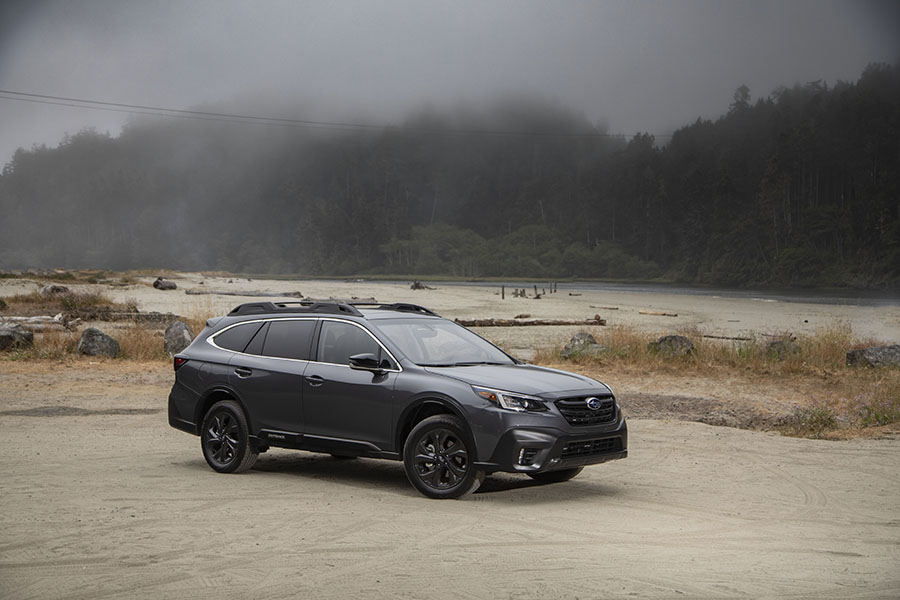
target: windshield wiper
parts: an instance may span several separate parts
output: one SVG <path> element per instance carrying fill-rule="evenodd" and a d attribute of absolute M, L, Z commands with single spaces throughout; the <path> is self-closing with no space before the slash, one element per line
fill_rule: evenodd
<path fill-rule="evenodd" d="M 463 361 L 465 362 L 445 363 L 416 363 L 420 366 L 427 367 L 449 367 L 466 366 L 489 365 L 499 365 L 514 364 L 510 363 L 487 361 Z"/>
<path fill-rule="evenodd" d="M 456 362 L 451 366 L 466 366 L 489 365 L 505 365 L 510 363 L 491 361 L 467 361 L 463 362 Z"/>

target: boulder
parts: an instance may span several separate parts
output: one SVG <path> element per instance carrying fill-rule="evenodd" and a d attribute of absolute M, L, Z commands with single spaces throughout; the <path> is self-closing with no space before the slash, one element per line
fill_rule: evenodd
<path fill-rule="evenodd" d="M 595 338 L 589 333 L 582 332 L 576 334 L 569 340 L 560 353 L 560 356 L 565 359 L 569 359 L 582 356 L 593 357 L 603 353 L 607 349 L 597 342 Z"/>
<path fill-rule="evenodd" d="M 153 283 L 153 287 L 160 290 L 173 290 L 177 289 L 177 285 L 172 281 L 161 278 L 163 277 L 158 277 Z"/>
<path fill-rule="evenodd" d="M 84 330 L 78 343 L 77 348 L 79 354 L 94 356 L 103 356 L 116 357 L 120 352 L 120 346 L 118 342 L 98 329 L 92 327 Z"/>
<path fill-rule="evenodd" d="M 42 298 L 46 298 L 57 295 L 70 293 L 70 289 L 66 286 L 54 284 L 49 284 L 42 287 L 39 293 Z"/>
<path fill-rule="evenodd" d="M 25 329 L 20 325 L 7 323 L 0 323 L 0 350 L 4 350 L 22 348 L 33 346 L 33 333 Z"/>
<path fill-rule="evenodd" d="M 668 335 L 659 338 L 657 341 L 648 343 L 648 349 L 652 352 L 656 352 L 672 356 L 682 356 L 694 353 L 694 346 L 690 339 L 684 336 L 678 335 Z"/>
<path fill-rule="evenodd" d="M 889 346 L 877 346 L 851 350 L 846 355 L 846 365 L 851 366 L 880 367 L 900 367 L 900 345 L 891 345 Z"/>
<path fill-rule="evenodd" d="M 173 321 L 166 329 L 164 336 L 164 345 L 166 353 L 171 357 L 185 349 L 193 339 L 194 335 L 189 325 L 182 321 Z"/>
<path fill-rule="evenodd" d="M 788 339 L 778 339 L 768 343 L 765 348 L 767 355 L 777 360 L 784 360 L 790 356 L 799 354 L 800 350 L 799 346 L 795 341 Z"/>

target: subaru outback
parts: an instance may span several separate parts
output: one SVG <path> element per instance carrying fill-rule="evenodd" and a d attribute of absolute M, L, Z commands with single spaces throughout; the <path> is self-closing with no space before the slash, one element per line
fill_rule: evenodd
<path fill-rule="evenodd" d="M 402 461 L 410 483 L 429 498 L 457 498 L 473 492 L 490 472 L 522 473 L 542 482 L 563 482 L 577 475 L 584 466 L 627 457 L 627 427 L 611 388 L 589 377 L 521 362 L 468 329 L 414 304 L 354 304 L 337 302 L 259 303 L 240 304 L 226 316 L 213 318 L 185 350 L 174 357 L 175 381 L 168 400 L 169 425 L 200 437 L 202 453 L 212 470 L 234 474 L 252 468 L 259 454 L 273 446 L 325 453 L 341 458 L 370 457 Z"/>

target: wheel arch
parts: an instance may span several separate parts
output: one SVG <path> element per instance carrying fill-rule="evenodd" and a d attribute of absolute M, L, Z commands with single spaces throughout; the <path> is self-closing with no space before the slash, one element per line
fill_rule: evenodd
<path fill-rule="evenodd" d="M 402 456 L 406 440 L 410 432 L 418 423 L 427 418 L 435 415 L 446 414 L 458 417 L 468 427 L 468 422 L 463 412 L 452 399 L 438 394 L 424 396 L 416 400 L 406 408 L 399 419 L 395 436 L 395 443 L 398 453 Z M 474 445 L 474 437 L 469 430 L 470 442 Z"/>
<path fill-rule="evenodd" d="M 253 427 L 249 413 L 242 399 L 230 388 L 223 386 L 217 386 L 207 391 L 197 405 L 197 411 L 195 417 L 195 421 L 198 435 L 200 435 L 204 417 L 211 407 L 217 402 L 224 400 L 233 400 L 239 405 L 247 422 L 250 435 L 253 435 Z"/>

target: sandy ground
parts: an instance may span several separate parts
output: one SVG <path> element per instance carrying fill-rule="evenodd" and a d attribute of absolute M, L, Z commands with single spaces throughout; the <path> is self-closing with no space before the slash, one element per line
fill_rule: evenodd
<path fill-rule="evenodd" d="M 732 373 L 727 380 L 623 370 L 606 374 L 630 418 L 629 459 L 590 468 L 572 482 L 544 486 L 514 475 L 494 474 L 470 500 L 446 502 L 428 501 L 410 487 L 399 463 L 369 460 L 342 461 L 306 453 L 272 450 L 245 476 L 214 474 L 202 459 L 198 439 L 168 427 L 164 407 L 173 376 L 168 364 L 84 359 L 0 363 L 0 599 L 37 598 L 550 598 L 647 597 L 900 598 L 900 435 L 838 442 L 808 440 L 691 422 L 767 427 L 826 382 L 810 377 L 789 389 Z M 185 295 L 183 288 L 294 291 L 317 298 L 358 296 L 419 303 L 450 317 L 586 318 L 598 314 L 616 323 L 665 334 L 694 326 L 709 334 L 811 332 L 843 321 L 857 334 L 900 343 L 900 309 L 794 303 L 653 293 L 558 293 L 540 299 L 500 299 L 497 288 L 440 286 L 436 290 L 410 291 L 407 285 L 362 282 L 232 280 L 186 273 L 175 280 L 181 289 L 165 293 L 142 284 L 105 290 L 117 300 L 136 299 L 140 309 L 191 315 L 221 314 L 250 297 Z M 578 327 L 480 328 L 481 334 L 526 358 L 536 346 L 563 343 Z M 37 290 L 37 282 L 0 280 L 0 296 Z M 640 311 L 675 312 L 679 317 L 640 315 Z"/>
<path fill-rule="evenodd" d="M 826 442 L 678 421 L 631 419 L 629 459 L 592 467 L 567 484 L 537 485 L 527 478 L 499 474 L 488 478 L 479 492 L 464 501 L 429 501 L 411 489 L 399 463 L 362 459 L 348 462 L 302 452 L 271 451 L 247 475 L 216 475 L 203 462 L 197 438 L 167 427 L 164 401 L 173 376 L 167 366 L 86 359 L 64 363 L 6 362 L 0 368 L 0 599 L 174 598 L 561 598 L 644 597 L 897 598 L 900 591 L 900 438 Z"/>

